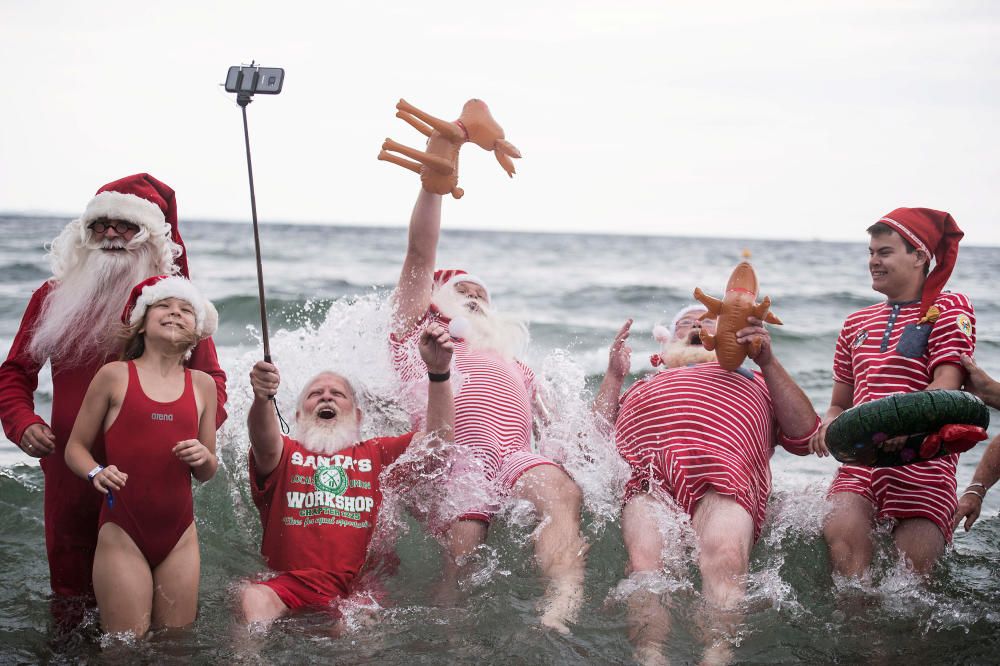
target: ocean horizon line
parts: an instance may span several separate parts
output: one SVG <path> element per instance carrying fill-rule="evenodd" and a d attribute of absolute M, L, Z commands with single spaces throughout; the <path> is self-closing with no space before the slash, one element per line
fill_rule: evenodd
<path fill-rule="evenodd" d="M 764 235 L 754 237 L 721 235 L 705 236 L 695 234 L 634 232 L 622 231 L 614 232 L 595 230 L 567 231 L 563 230 L 538 229 L 530 230 L 521 228 L 507 229 L 485 228 L 473 228 L 457 226 L 446 226 L 447 230 L 473 234 L 511 234 L 520 235 L 616 237 L 661 239 L 670 238 L 689 240 L 756 242 L 775 241 L 797 243 L 820 243 L 834 245 L 856 245 L 859 241 L 816 237 L 810 238 L 794 238 Z M 380 222 L 312 221 L 258 220 L 260 226 L 309 227 L 333 227 L 345 229 L 404 231 L 408 228 L 408 220 L 395 224 Z M 73 215 L 40 211 L 25 212 L 19 211 L 0 211 L 0 220 L 12 218 L 29 218 L 68 222 L 74 219 Z M 192 217 L 184 219 L 184 224 L 201 224 L 251 225 L 251 219 L 240 220 L 213 218 Z M 1000 244 L 980 243 L 964 240 L 963 247 L 998 248 Z"/>

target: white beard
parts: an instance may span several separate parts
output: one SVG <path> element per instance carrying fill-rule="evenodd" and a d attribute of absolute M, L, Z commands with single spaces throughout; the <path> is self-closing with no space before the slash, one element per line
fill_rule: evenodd
<path fill-rule="evenodd" d="M 662 345 L 660 356 L 665 368 L 674 368 L 715 361 L 718 359 L 715 351 L 709 351 L 699 344 L 692 345 L 683 340 L 673 340 Z"/>
<path fill-rule="evenodd" d="M 490 305 L 474 298 L 465 296 L 452 288 L 438 289 L 432 297 L 432 302 L 445 316 L 454 321 L 460 318 L 465 320 L 468 325 L 459 337 L 464 337 L 470 349 L 494 352 L 509 362 L 525 355 L 530 338 L 527 327 L 523 322 L 496 312 Z"/>
<path fill-rule="evenodd" d="M 360 433 L 359 426 L 354 411 L 347 413 L 338 413 L 336 419 L 331 423 L 314 415 L 301 415 L 296 422 L 297 429 L 296 438 L 304 448 L 321 455 L 330 455 L 359 441 Z"/>
<path fill-rule="evenodd" d="M 118 335 L 122 328 L 120 317 L 132 288 L 139 282 L 156 274 L 154 259 L 147 244 L 130 247 L 117 240 L 89 244 L 76 250 L 79 255 L 73 266 L 60 279 L 47 296 L 32 336 L 29 351 L 37 362 L 44 363 L 46 359 L 65 365 L 74 366 L 93 362 L 115 352 L 120 344 Z M 124 247 L 127 249 L 110 252 L 102 251 L 99 247 Z"/>

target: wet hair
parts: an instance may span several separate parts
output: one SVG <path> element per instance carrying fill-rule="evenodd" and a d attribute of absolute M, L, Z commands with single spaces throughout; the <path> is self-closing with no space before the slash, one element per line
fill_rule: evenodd
<path fill-rule="evenodd" d="M 871 237 L 888 235 L 894 233 L 900 237 L 908 254 L 913 254 L 918 249 L 904 236 L 888 225 L 882 222 L 878 222 L 867 228 L 867 232 Z M 930 266 L 930 257 L 926 257 L 926 261 L 923 269 L 925 277 L 929 272 Z"/>

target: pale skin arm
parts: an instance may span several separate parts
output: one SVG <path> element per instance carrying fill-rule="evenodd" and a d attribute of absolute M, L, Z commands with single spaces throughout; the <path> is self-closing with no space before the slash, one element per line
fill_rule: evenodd
<path fill-rule="evenodd" d="M 825 435 L 830 424 L 842 413 L 853 406 L 853 385 L 834 381 L 830 406 L 822 420 L 820 428 L 814 436 L 810 439 L 809 446 L 810 451 L 820 457 L 831 455 L 825 443 Z"/>
<path fill-rule="evenodd" d="M 593 412 L 597 420 L 598 427 L 608 435 L 615 422 L 619 408 L 619 399 L 624 381 L 630 370 L 630 359 L 632 350 L 627 344 L 633 319 L 628 319 L 622 326 L 610 348 L 608 368 L 600 386 L 593 407 Z"/>
<path fill-rule="evenodd" d="M 968 375 L 965 381 L 965 390 L 980 398 L 988 405 L 996 409 L 1000 409 L 1000 383 L 994 380 L 976 364 L 972 357 L 962 353 L 961 359 L 962 364 Z"/>
<path fill-rule="evenodd" d="M 405 335 L 425 314 L 431 302 L 431 294 L 437 247 L 440 234 L 442 196 L 430 193 L 421 188 L 411 216 L 407 250 L 397 288 L 393 295 L 393 332 L 398 336 Z"/>
<path fill-rule="evenodd" d="M 953 526 L 956 530 L 964 517 L 965 520 L 964 526 L 965 532 L 969 530 L 979 517 L 982 507 L 983 497 L 989 488 L 995 484 L 1000 478 L 1000 435 L 991 441 L 978 464 L 967 492 L 963 493 L 959 498 L 958 506 L 955 513 Z"/>
<path fill-rule="evenodd" d="M 124 365 L 115 363 L 106 365 L 99 370 L 88 388 L 67 444 L 65 452 L 65 461 L 70 470 L 85 480 L 89 472 L 99 465 L 91 453 L 93 443 L 103 426 L 112 402 L 115 389 L 123 380 Z M 93 486 L 103 494 L 121 489 L 125 485 L 128 475 L 120 470 L 114 465 L 109 465 L 92 479 Z M 124 380 L 127 383 L 127 374 Z"/>
<path fill-rule="evenodd" d="M 437 382 L 428 381 L 428 398 L 426 418 L 427 431 L 436 435 L 438 441 L 452 441 L 455 415 L 451 381 Z M 453 351 L 453 344 L 447 330 L 439 323 L 433 322 L 423 331 L 419 344 L 419 352 L 430 373 L 443 374 L 450 370 Z M 417 439 L 426 433 L 419 433 L 414 437 Z"/>
<path fill-rule="evenodd" d="M 812 432 L 816 422 L 816 415 L 808 398 L 779 362 L 772 351 L 770 334 L 758 318 L 748 317 L 748 326 L 737 332 L 737 342 L 750 345 L 756 340 L 760 341 L 759 351 L 751 359 L 759 366 L 771 397 L 776 420 L 782 432 L 789 438 L 800 439 Z"/>
<path fill-rule="evenodd" d="M 283 442 L 277 416 L 269 397 L 275 395 L 280 384 L 280 376 L 276 366 L 265 361 L 258 361 L 250 372 L 250 381 L 254 396 L 247 420 L 248 431 L 257 473 L 262 476 L 267 476 L 275 469 L 280 461 L 283 450 Z"/>
<path fill-rule="evenodd" d="M 200 482 L 208 481 L 215 475 L 218 465 L 218 460 L 215 454 L 216 444 L 216 422 L 217 394 L 215 381 L 208 374 L 198 371 L 192 371 L 195 387 L 203 407 L 199 419 L 199 430 L 198 439 L 181 440 L 173 449 L 173 453 L 192 468 L 192 475 Z"/>

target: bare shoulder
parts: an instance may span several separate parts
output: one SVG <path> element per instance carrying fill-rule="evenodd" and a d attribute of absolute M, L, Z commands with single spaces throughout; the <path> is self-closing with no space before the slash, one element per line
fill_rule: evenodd
<path fill-rule="evenodd" d="M 129 379 L 128 364 L 122 361 L 115 361 L 104 365 L 97 372 L 91 382 L 90 391 L 95 391 L 112 396 L 123 396 L 127 388 Z"/>
<path fill-rule="evenodd" d="M 212 395 L 213 399 L 216 395 L 216 384 L 214 378 L 205 372 L 195 369 L 191 369 L 192 379 L 194 385 L 199 392 L 206 396 Z"/>
<path fill-rule="evenodd" d="M 124 361 L 113 361 L 102 366 L 95 375 L 94 381 L 114 384 L 122 381 L 127 382 L 128 378 L 128 363 Z"/>

